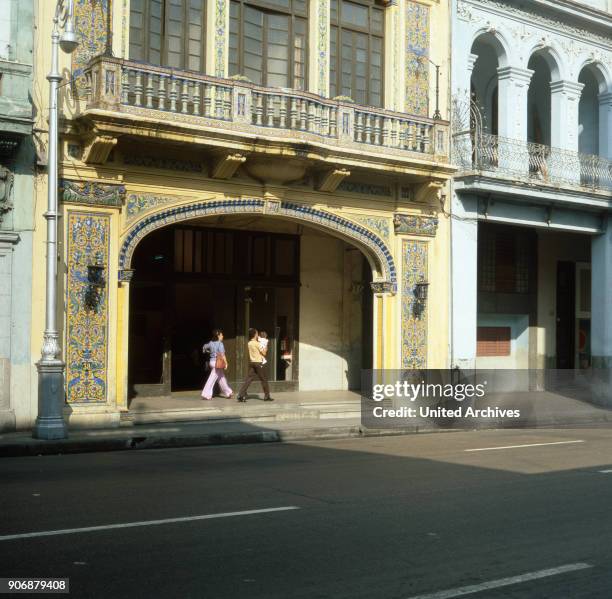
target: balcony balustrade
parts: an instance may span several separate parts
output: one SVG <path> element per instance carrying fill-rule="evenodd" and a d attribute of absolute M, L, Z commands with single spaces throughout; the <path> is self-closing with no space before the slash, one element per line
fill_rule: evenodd
<path fill-rule="evenodd" d="M 185 71 L 181 71 L 109 57 L 99 57 L 92 60 L 86 71 L 85 114 L 93 114 L 100 111 L 118 113 L 178 124 L 198 125 L 241 135 L 255 133 L 258 137 L 287 139 L 300 142 L 314 142 L 321 145 L 390 155 L 395 160 L 420 159 L 448 164 L 448 122 L 375 108 L 357 105 L 347 99 L 328 99 L 306 92 L 257 86 L 242 78 L 222 79 Z"/>
<path fill-rule="evenodd" d="M 474 171 L 480 171 L 503 177 L 556 186 L 586 188 L 597 191 L 612 191 L 612 161 L 598 156 L 579 153 L 535 143 L 511 139 L 494 135 L 482 133 L 478 134 L 473 131 L 464 131 L 453 136 L 453 161 L 463 174 Z"/>

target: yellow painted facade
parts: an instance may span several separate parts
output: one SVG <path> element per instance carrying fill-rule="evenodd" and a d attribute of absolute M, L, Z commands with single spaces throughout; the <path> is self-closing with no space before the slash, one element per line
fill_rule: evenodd
<path fill-rule="evenodd" d="M 385 7 L 385 109 L 359 106 L 344 99 L 326 99 L 329 63 L 329 3 L 324 0 L 312 0 L 309 5 L 309 39 L 308 92 L 261 88 L 239 78 L 227 79 L 229 3 L 208 0 L 206 74 L 188 73 L 129 61 L 129 0 L 101 2 L 110 12 L 113 36 L 106 39 L 114 57 L 94 57 L 83 67 L 78 84 L 62 87 L 61 206 L 59 310 L 62 346 L 72 362 L 67 364 L 67 414 L 72 424 L 90 426 L 118 425 L 121 412 L 128 411 L 128 382 L 131 256 L 142 237 L 167 225 L 211 222 L 225 216 L 230 226 L 237 215 L 248 215 L 267 223 L 287 223 L 333 237 L 362 252 L 373 269 L 372 346 L 374 368 L 448 368 L 449 254 L 448 183 L 453 171 L 449 163 L 449 129 L 446 120 L 432 120 L 433 86 L 428 78 L 429 114 L 405 113 L 410 87 L 408 29 L 425 26 L 409 22 L 412 14 L 425 14 L 436 29 L 429 37 L 428 57 L 441 67 L 440 110 L 448 114 L 449 16 L 446 3 L 420 2 L 416 12 L 403 0 Z M 36 187 L 32 319 L 33 373 L 44 329 L 46 177 L 40 176 Z M 53 3 L 38 0 L 35 97 L 40 152 L 46 147 L 47 81 Z M 426 308 L 417 315 L 416 290 L 417 282 L 430 283 Z M 22 427 L 36 418 L 34 396 L 17 413 Z M 83 33 L 82 44 L 91 44 L 91 36 L 108 35 L 102 22 Z M 80 68 L 68 56 L 60 55 L 65 75 Z M 94 285 L 91 266 L 103 268 L 103 286 Z M 98 294 L 91 310 L 77 304 L 89 293 Z"/>

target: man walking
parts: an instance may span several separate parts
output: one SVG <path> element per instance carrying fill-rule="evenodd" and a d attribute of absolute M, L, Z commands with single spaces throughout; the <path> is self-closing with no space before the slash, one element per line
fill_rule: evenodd
<path fill-rule="evenodd" d="M 246 402 L 246 393 L 251 382 L 256 378 L 261 382 L 264 393 L 264 401 L 274 401 L 270 396 L 269 386 L 263 365 L 263 361 L 267 353 L 267 347 L 263 349 L 258 340 L 258 331 L 253 328 L 249 328 L 249 335 L 248 349 L 249 355 L 249 367 L 247 377 L 239 391 L 237 399 L 240 402 Z"/>

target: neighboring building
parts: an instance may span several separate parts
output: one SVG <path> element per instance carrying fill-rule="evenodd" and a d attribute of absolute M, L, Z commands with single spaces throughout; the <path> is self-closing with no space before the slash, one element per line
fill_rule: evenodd
<path fill-rule="evenodd" d="M 33 24 L 33 4 L 31 0 L 0 0 L 0 431 L 13 430 L 17 423 L 29 423 L 31 416 L 30 402 L 31 376 L 31 348 L 30 344 L 31 312 L 32 242 L 34 191 L 34 163 L 32 92 Z"/>
<path fill-rule="evenodd" d="M 587 3 L 569 0 L 516 2 L 500 0 L 453 0 L 453 160 L 460 170 L 454 182 L 452 237 L 452 364 L 464 368 L 565 368 L 610 367 L 612 360 L 612 161 L 612 4 L 607 0 L 593 0 Z"/>
<path fill-rule="evenodd" d="M 117 424 L 135 393 L 145 396 L 199 388 L 202 376 L 200 347 L 214 325 L 224 328 L 230 364 L 229 378 L 235 382 L 244 376 L 247 327 L 265 328 L 270 336 L 270 373 L 274 389 L 337 390 L 359 387 L 361 368 L 448 367 L 449 251 L 448 182 L 453 172 L 449 156 L 450 7 L 436 0 L 381 2 L 356 0 L 75 0 L 81 45 L 65 68 L 76 76 L 71 94 L 63 94 L 64 123 L 61 161 L 63 230 L 61 299 L 66 370 L 66 412 L 73 424 Z M 39 0 L 37 85 L 45 90 L 53 1 Z M 44 278 L 35 275 L 33 340 L 42 339 Z M 44 273 L 44 226 L 36 229 L 34 273 Z M 42 184 L 37 191 L 36 220 L 42 223 L 47 191 Z M 440 65 L 439 119 L 435 119 L 435 64 Z M 418 283 L 429 283 L 429 300 L 419 303 L 416 299 Z M 45 113 L 44 95 L 37 114 Z"/>

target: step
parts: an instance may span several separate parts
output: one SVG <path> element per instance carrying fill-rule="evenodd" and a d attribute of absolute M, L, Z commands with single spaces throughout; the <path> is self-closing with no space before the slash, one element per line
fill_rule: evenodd
<path fill-rule="evenodd" d="M 307 404 L 275 404 L 236 406 L 220 408 L 212 407 L 152 409 L 148 410 L 127 412 L 121 415 L 121 423 L 144 424 L 194 421 L 221 422 L 276 422 L 308 419 L 313 420 L 322 420 L 360 418 L 361 410 L 359 402 L 346 402 L 331 402 L 319 403 L 315 406 Z"/>

